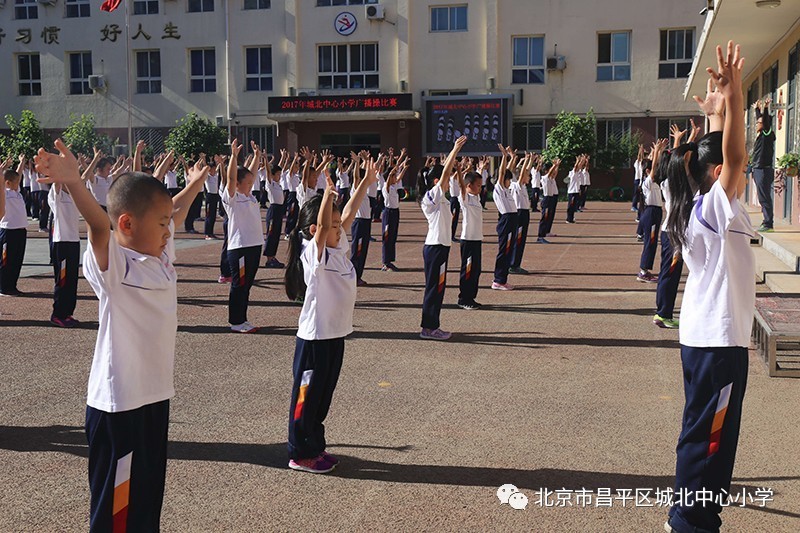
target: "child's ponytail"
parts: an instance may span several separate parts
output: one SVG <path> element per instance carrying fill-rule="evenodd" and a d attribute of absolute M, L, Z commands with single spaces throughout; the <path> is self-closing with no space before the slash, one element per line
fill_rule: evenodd
<path fill-rule="evenodd" d="M 686 143 L 673 150 L 667 166 L 667 180 L 671 203 L 671 207 L 667 222 L 667 228 L 671 242 L 676 249 L 682 249 L 686 244 L 686 230 L 690 221 L 694 204 L 694 197 L 697 192 L 705 193 L 708 189 L 708 173 L 713 167 L 722 163 L 722 132 L 711 132 L 703 137 L 696 143 Z"/>

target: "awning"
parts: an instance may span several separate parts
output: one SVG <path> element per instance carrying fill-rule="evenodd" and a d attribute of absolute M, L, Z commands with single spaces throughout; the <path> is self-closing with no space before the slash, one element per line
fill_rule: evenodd
<path fill-rule="evenodd" d="M 715 0 L 714 10 L 708 13 L 704 28 L 699 40 L 692 68 L 684 92 L 684 100 L 694 95 L 705 95 L 707 80 L 706 67 L 716 67 L 716 54 L 715 49 L 717 45 L 725 46 L 728 40 L 732 40 L 742 46 L 743 54 L 745 58 L 744 79 L 748 79 L 764 58 L 792 32 L 800 26 L 800 0 L 782 0 L 778 7 L 771 8 L 757 7 L 756 0 Z"/>

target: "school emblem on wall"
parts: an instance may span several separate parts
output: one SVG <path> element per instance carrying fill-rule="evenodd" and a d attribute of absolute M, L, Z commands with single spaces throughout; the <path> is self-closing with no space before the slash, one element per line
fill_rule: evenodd
<path fill-rule="evenodd" d="M 351 12 L 342 12 L 336 16 L 334 25 L 336 30 L 340 35 L 349 36 L 355 32 L 357 25 L 357 19 Z"/>

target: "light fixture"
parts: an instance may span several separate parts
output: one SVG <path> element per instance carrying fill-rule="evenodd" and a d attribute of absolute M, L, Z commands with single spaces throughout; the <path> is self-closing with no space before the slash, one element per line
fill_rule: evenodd
<path fill-rule="evenodd" d="M 781 0 L 756 0 L 756 6 L 760 8 L 775 8 L 781 6 Z"/>

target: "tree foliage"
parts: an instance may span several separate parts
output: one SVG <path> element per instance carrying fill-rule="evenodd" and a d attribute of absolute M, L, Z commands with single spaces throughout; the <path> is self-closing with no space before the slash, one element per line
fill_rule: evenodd
<path fill-rule="evenodd" d="M 609 136 L 605 148 L 598 148 L 594 161 L 594 165 L 600 170 L 612 172 L 629 164 L 632 158 L 636 156 L 641 138 L 641 132 Z"/>
<path fill-rule="evenodd" d="M 225 130 L 216 126 L 208 119 L 199 117 L 196 113 L 190 113 L 178 121 L 175 127 L 171 129 L 165 141 L 165 148 L 174 152 L 189 161 L 201 153 L 212 155 L 227 153 L 227 135 Z"/>
<path fill-rule="evenodd" d="M 542 153 L 545 160 L 550 161 L 561 158 L 561 168 L 572 168 L 578 155 L 594 153 L 596 145 L 596 119 L 591 109 L 584 117 L 571 112 L 561 111 L 556 118 L 556 124 L 547 132 L 547 144 Z"/>
<path fill-rule="evenodd" d="M 49 148 L 49 139 L 40 125 L 33 112 L 29 110 L 22 110 L 19 120 L 10 114 L 5 116 L 6 122 L 10 130 L 10 134 L 0 137 L 0 148 L 5 156 L 13 156 L 14 158 L 23 153 L 29 159 L 33 157 L 40 147 Z"/>
<path fill-rule="evenodd" d="M 95 123 L 93 115 L 82 115 L 78 117 L 71 114 L 72 124 L 62 133 L 62 140 L 70 147 L 74 153 L 79 153 L 90 155 L 93 153 L 93 148 L 96 147 L 108 155 L 112 155 L 114 142 L 108 135 L 98 133 L 95 129 Z"/>

